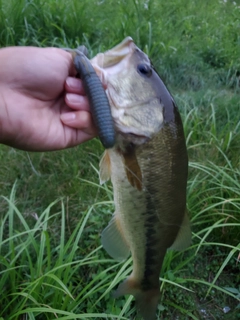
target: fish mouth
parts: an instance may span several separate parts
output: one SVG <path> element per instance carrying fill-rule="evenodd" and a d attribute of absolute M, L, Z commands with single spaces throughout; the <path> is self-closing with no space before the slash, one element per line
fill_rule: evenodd
<path fill-rule="evenodd" d="M 103 68 L 107 68 L 111 67 L 116 64 L 117 64 L 121 61 L 130 53 L 131 53 L 135 45 L 132 38 L 131 37 L 127 37 L 119 44 L 106 52 L 105 51 L 103 64 L 102 66 Z"/>
<path fill-rule="evenodd" d="M 130 56 L 136 47 L 134 43 L 132 37 L 128 36 L 119 44 L 106 52 L 97 54 L 91 61 L 91 63 L 96 72 L 100 78 L 104 86 L 104 73 L 106 72 L 111 73 L 109 74 L 120 72 L 118 71 L 125 67 L 123 66 L 121 62 L 127 63 L 126 56 Z M 111 70 L 107 69 L 116 65 L 116 68 L 111 68 Z"/>

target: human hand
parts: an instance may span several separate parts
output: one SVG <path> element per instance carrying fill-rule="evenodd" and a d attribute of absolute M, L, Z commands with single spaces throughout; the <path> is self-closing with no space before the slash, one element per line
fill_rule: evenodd
<path fill-rule="evenodd" d="M 41 151 L 56 150 L 75 146 L 96 136 L 96 130 L 93 124 L 91 116 L 87 97 L 85 96 L 81 80 L 74 78 L 76 72 L 73 65 L 71 54 L 61 49 L 53 48 L 19 47 L 8 47 L 0 50 L 0 142 L 23 150 L 36 151 Z"/>

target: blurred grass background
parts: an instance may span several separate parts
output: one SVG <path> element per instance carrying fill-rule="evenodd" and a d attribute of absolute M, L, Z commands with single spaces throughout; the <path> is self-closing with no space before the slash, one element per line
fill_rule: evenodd
<path fill-rule="evenodd" d="M 70 47 L 74 48 L 83 43 L 87 47 L 91 56 L 112 47 L 130 35 L 139 47 L 147 53 L 178 104 L 183 120 L 189 155 L 188 207 L 192 223 L 193 235 L 193 246 L 183 254 L 169 252 L 166 257 L 162 272 L 161 300 L 158 308 L 159 319 L 239 319 L 240 279 L 239 259 L 240 251 L 240 110 L 239 90 L 240 68 L 240 1 L 174 0 L 165 1 L 149 0 L 112 1 L 108 0 L 49 0 L 45 1 L 37 0 L 0 0 L 0 47 L 16 45 Z M 113 210 L 111 185 L 99 186 L 97 170 L 100 156 L 103 150 L 98 138 L 72 149 L 48 153 L 29 153 L 0 145 L 0 241 L 0 289 L 0 315 L 4 319 L 68 319 L 88 318 L 127 319 L 136 316 L 129 297 L 115 300 L 109 295 L 112 288 L 128 274 L 131 263 L 115 264 L 100 247 L 100 233 L 109 220 Z M 70 273 L 65 263 L 76 265 Z M 49 271 L 52 276 L 43 278 Z M 90 254 L 88 263 L 84 262 Z M 42 216 L 42 224 L 38 220 Z"/>

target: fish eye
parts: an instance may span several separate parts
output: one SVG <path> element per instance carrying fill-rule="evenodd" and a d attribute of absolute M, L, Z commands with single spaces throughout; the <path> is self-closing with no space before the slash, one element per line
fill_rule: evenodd
<path fill-rule="evenodd" d="M 137 70 L 140 74 L 145 76 L 150 77 L 152 73 L 152 69 L 149 65 L 145 64 L 138 64 L 137 69 Z"/>

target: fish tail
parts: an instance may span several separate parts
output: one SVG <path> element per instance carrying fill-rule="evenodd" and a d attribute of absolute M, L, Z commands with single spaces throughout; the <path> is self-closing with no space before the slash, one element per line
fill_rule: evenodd
<path fill-rule="evenodd" d="M 134 296 L 136 303 L 136 308 L 137 310 L 144 320 L 155 320 L 156 318 L 156 312 L 158 304 L 160 292 L 159 293 L 159 288 L 155 288 L 147 290 L 142 290 L 140 284 L 135 281 L 130 277 L 120 284 L 116 291 L 113 294 L 115 298 L 126 294 L 130 294 Z"/>

